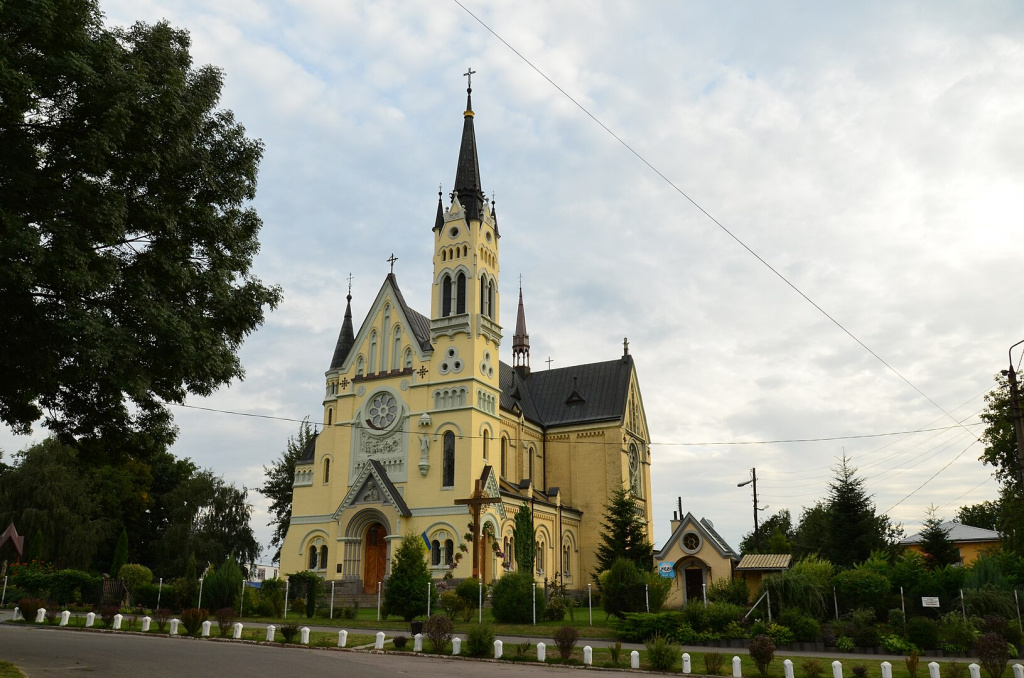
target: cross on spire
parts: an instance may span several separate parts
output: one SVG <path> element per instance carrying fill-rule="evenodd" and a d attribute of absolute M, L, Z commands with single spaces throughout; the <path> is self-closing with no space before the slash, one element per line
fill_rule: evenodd
<path fill-rule="evenodd" d="M 550 370 L 553 359 L 550 357 L 545 361 L 548 365 L 548 369 Z"/>
<path fill-rule="evenodd" d="M 348 280 L 348 294 L 351 295 L 352 284 L 353 276 L 351 272 L 350 273 L 347 278 Z"/>
<path fill-rule="evenodd" d="M 467 89 L 471 91 L 471 76 L 477 72 L 470 67 L 467 72 L 463 74 L 467 79 Z"/>
<path fill-rule="evenodd" d="M 390 262 L 391 268 L 391 273 L 393 274 L 394 267 L 394 263 L 399 259 L 392 253 L 391 255 L 386 261 Z"/>

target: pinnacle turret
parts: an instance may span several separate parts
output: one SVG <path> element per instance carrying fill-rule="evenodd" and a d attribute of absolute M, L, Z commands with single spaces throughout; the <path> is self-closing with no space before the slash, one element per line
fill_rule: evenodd
<path fill-rule="evenodd" d="M 529 353 L 530 351 L 529 336 L 526 327 L 525 313 L 523 301 L 522 288 L 520 285 L 517 319 L 515 333 L 513 337 L 513 367 L 525 377 L 529 375 L 530 369 Z"/>

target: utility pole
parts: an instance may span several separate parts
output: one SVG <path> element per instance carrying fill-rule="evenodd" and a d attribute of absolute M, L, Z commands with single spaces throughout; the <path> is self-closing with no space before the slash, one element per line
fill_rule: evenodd
<path fill-rule="evenodd" d="M 1008 377 L 1010 392 L 1011 415 L 1017 443 L 1018 463 L 1018 476 L 1024 487 L 1024 421 L 1021 410 L 1019 389 L 1012 359 L 1012 349 L 1024 342 L 1023 340 L 1011 346 L 1008 352 L 1009 358 L 1009 369 L 1002 373 Z"/>
<path fill-rule="evenodd" d="M 756 467 L 751 469 L 751 479 L 737 484 L 737 487 L 742 487 L 752 483 L 753 497 L 754 538 L 755 550 L 760 551 L 759 529 L 758 520 L 758 503 L 757 488 Z"/>

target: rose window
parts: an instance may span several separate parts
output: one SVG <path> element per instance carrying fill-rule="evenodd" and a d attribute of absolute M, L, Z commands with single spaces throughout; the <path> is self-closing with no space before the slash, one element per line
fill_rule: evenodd
<path fill-rule="evenodd" d="M 373 397 L 370 404 L 368 422 L 373 428 L 380 429 L 384 429 L 388 427 L 395 421 L 398 411 L 398 404 L 394 396 L 388 393 L 382 393 Z"/>

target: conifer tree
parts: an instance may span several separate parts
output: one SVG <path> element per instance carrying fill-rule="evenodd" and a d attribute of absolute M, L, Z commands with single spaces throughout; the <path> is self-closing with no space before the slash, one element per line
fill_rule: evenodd
<path fill-rule="evenodd" d="M 399 615 L 407 622 L 418 616 L 425 615 L 427 611 L 427 598 L 428 590 L 433 597 L 433 590 L 430 586 L 431 576 L 427 566 L 425 544 L 420 536 L 410 534 L 403 537 L 393 562 L 390 575 L 386 581 L 384 595 L 384 615 Z"/>
<path fill-rule="evenodd" d="M 643 517 L 631 493 L 623 488 L 618 488 L 613 493 L 605 507 L 604 520 L 602 524 L 601 542 L 597 552 L 597 566 L 594 572 L 595 580 L 604 570 L 609 570 L 617 559 L 624 558 L 632 561 L 641 572 L 650 572 L 653 568 L 653 546 L 648 540 Z"/>
<path fill-rule="evenodd" d="M 942 518 L 936 516 L 936 508 L 932 505 L 928 510 L 928 517 L 925 521 L 924 528 L 920 533 L 921 539 L 920 545 L 926 556 L 926 560 L 929 569 L 940 569 L 945 566 L 957 563 L 960 559 L 959 550 L 948 537 L 948 530 L 942 527 Z"/>
<path fill-rule="evenodd" d="M 827 546 L 819 553 L 836 565 L 850 567 L 867 559 L 873 551 L 889 547 L 891 528 L 887 515 L 876 515 L 875 506 L 864 486 L 864 480 L 856 475 L 856 468 L 851 467 L 844 455 L 835 470 L 826 506 L 828 521 Z"/>
<path fill-rule="evenodd" d="M 532 520 L 532 515 L 529 507 L 524 505 L 515 516 L 513 532 L 514 550 L 514 555 L 518 571 L 532 575 L 536 556 L 535 531 Z"/>
<path fill-rule="evenodd" d="M 298 435 L 288 437 L 285 450 L 279 458 L 263 469 L 267 481 L 256 489 L 270 500 L 269 512 L 272 517 L 268 525 L 274 528 L 269 545 L 276 549 L 271 562 L 279 562 L 281 550 L 291 517 L 295 464 L 307 446 L 314 443 L 315 435 L 307 417 L 300 425 Z"/>

